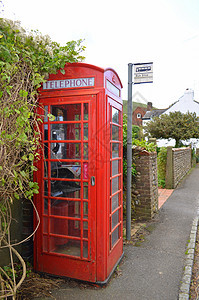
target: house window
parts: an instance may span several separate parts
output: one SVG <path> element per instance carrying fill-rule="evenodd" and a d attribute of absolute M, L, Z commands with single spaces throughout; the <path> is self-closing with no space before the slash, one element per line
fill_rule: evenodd
<path fill-rule="evenodd" d="M 139 112 L 137 115 L 137 118 L 142 118 L 141 114 Z"/>

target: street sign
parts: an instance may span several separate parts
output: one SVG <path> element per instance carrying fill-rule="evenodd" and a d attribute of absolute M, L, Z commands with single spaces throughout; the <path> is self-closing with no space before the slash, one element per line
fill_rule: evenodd
<path fill-rule="evenodd" d="M 136 63 L 138 64 L 133 64 L 134 66 L 134 84 L 147 83 L 152 83 L 153 81 L 153 63 Z"/>

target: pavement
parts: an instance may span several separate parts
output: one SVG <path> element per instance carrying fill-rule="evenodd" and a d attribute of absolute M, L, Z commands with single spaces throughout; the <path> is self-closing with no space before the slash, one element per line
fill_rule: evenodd
<path fill-rule="evenodd" d="M 189 299 L 189 288 L 191 276 L 195 245 L 194 243 L 197 231 L 199 199 L 199 166 L 197 165 L 185 178 L 177 188 L 169 192 L 165 191 L 159 191 L 159 200 L 161 195 L 165 200 L 161 200 L 159 212 L 153 223 L 153 229 L 150 234 L 146 236 L 144 241 L 137 247 L 130 244 L 124 245 L 124 258 L 117 271 L 117 275 L 113 275 L 107 286 L 103 287 L 98 287 L 79 284 L 72 285 L 67 282 L 61 285 L 59 289 L 52 291 L 52 297 L 58 300 L 70 299 L 87 300 L 100 299 L 151 300 L 173 300 L 178 299 L 182 300 Z M 41 298 L 45 300 L 52 298 Z"/>
<path fill-rule="evenodd" d="M 162 206 L 171 195 L 173 193 L 174 189 L 167 189 L 159 188 L 158 191 L 158 208 L 160 209 Z"/>

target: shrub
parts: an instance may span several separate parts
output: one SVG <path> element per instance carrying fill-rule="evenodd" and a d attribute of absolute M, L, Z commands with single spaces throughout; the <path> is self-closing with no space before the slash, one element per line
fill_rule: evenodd
<path fill-rule="evenodd" d="M 167 154 L 167 148 L 165 147 L 161 147 L 163 148 L 160 148 L 157 159 L 158 173 L 158 185 L 163 188 L 165 187 L 166 170 Z"/>
<path fill-rule="evenodd" d="M 0 266 L 0 292 L 7 300 L 7 295 L 11 296 L 15 299 L 17 287 L 15 277 L 15 269 L 13 264 L 12 255 L 14 253 L 20 261 L 23 267 L 23 274 L 19 284 L 22 283 L 26 275 L 25 263 L 14 247 L 15 244 L 10 244 L 10 230 L 12 218 L 11 210 L 11 206 L 14 201 L 20 201 L 24 198 L 29 199 L 32 203 L 32 198 L 33 194 L 38 193 L 38 184 L 33 181 L 33 173 L 36 169 L 33 162 L 38 156 L 38 150 L 40 142 L 40 136 L 37 131 L 38 125 L 42 121 L 39 116 L 35 113 L 37 105 L 37 90 L 46 79 L 49 73 L 55 73 L 59 68 L 63 74 L 65 64 L 75 62 L 83 59 L 81 53 L 85 47 L 81 44 L 83 40 L 68 42 L 65 46 L 61 46 L 46 36 L 41 36 L 40 32 L 27 32 L 21 27 L 19 22 L 15 22 L 0 18 L 0 232 L 0 248 L 10 248 L 12 266 L 4 269 Z M 13 273 L 13 278 L 9 277 Z M 11 267 L 12 272 L 9 272 Z"/>

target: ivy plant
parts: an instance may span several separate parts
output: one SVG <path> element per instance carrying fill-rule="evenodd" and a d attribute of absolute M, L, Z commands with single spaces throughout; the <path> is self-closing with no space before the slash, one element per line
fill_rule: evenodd
<path fill-rule="evenodd" d="M 65 64 L 84 60 L 82 53 L 85 48 L 82 40 L 67 42 L 63 47 L 58 43 L 51 40 L 49 36 L 42 36 L 39 31 L 27 31 L 21 27 L 20 22 L 15 22 L 1 18 L 0 21 L 0 247 L 4 247 L 9 245 L 9 232 L 11 221 L 11 203 L 25 199 L 32 199 L 33 194 L 38 193 L 38 185 L 33 179 L 33 173 L 36 169 L 33 162 L 38 158 L 38 151 L 40 143 L 40 135 L 37 129 L 41 119 L 35 112 L 38 104 L 38 97 L 37 90 L 47 78 L 49 73 L 56 73 L 59 68 L 63 74 Z M 4 269 L 0 268 L 0 275 L 1 287 L 7 285 L 1 276 L 1 272 L 5 273 Z"/>

